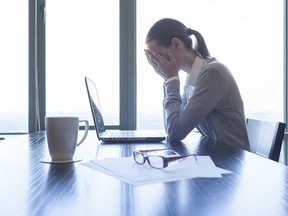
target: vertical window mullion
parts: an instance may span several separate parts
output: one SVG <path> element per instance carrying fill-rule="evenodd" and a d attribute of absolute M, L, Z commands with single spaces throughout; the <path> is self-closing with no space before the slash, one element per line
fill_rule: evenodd
<path fill-rule="evenodd" d="M 284 99 L 283 97 L 284 103 L 284 118 L 287 125 L 288 119 L 288 107 L 287 103 L 288 89 L 288 68 L 287 64 L 288 50 L 288 31 L 288 20 L 287 11 L 288 4 L 287 6 L 287 1 L 284 1 L 284 72 L 283 70 L 284 74 Z M 288 162 L 288 151 L 287 144 L 288 142 L 285 138 L 284 143 L 283 149 L 284 157 L 284 162 L 287 166 Z M 286 134 L 288 130 L 286 125 L 286 127 Z M 285 135 L 284 138 L 286 137 Z"/>
<path fill-rule="evenodd" d="M 29 0 L 29 132 L 33 132 L 45 129 L 45 122 L 44 124 L 45 116 L 45 0 L 39 0 L 37 1 Z"/>
<path fill-rule="evenodd" d="M 120 0 L 120 129 L 136 129 L 136 1 L 132 0 Z"/>

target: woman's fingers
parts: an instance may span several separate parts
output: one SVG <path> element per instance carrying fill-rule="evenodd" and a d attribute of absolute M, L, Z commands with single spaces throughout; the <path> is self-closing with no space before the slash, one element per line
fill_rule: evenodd
<path fill-rule="evenodd" d="M 173 54 L 169 49 L 168 52 L 168 57 L 170 58 L 169 60 L 160 55 L 156 52 L 153 50 L 144 50 L 145 52 L 146 57 L 149 63 L 154 69 L 158 74 L 166 80 L 170 77 L 177 75 L 178 75 L 178 68 L 176 60 Z"/>

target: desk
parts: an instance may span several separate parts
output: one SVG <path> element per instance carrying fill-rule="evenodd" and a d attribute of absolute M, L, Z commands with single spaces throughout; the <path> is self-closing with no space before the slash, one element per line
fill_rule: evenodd
<path fill-rule="evenodd" d="M 181 154 L 194 153 L 201 155 L 210 155 L 216 166 L 232 171 L 232 174 L 228 174 L 221 178 L 201 178 L 184 180 L 140 186 L 133 186 L 84 166 L 79 163 L 65 164 L 49 164 L 39 163 L 40 159 L 48 155 L 45 133 L 41 132 L 11 138 L 7 137 L 5 141 L 0 141 L 0 156 L 1 160 L 0 169 L 0 215 L 7 216 L 13 215 L 33 216 L 52 215 L 71 216 L 75 215 L 92 216 L 98 215 L 103 216 L 150 216 L 213 215 L 230 216 L 241 215 L 271 215 L 275 216 L 288 214 L 288 168 L 282 165 L 243 150 L 236 149 L 230 146 L 219 143 L 214 143 L 207 139 L 201 139 L 198 133 L 193 133 L 181 143 L 145 144 L 99 144 L 93 131 L 90 131 L 87 139 L 77 150 L 77 155 L 81 155 L 85 159 L 99 159 L 107 157 L 113 157 L 130 156 L 134 148 L 151 148 L 166 147 L 171 148 Z"/>

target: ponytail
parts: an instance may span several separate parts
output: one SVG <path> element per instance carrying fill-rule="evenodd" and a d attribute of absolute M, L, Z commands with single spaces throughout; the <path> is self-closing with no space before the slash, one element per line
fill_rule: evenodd
<path fill-rule="evenodd" d="M 211 56 L 206 45 L 205 41 L 203 37 L 198 31 L 194 30 L 193 31 L 190 27 L 189 29 L 188 27 L 187 32 L 189 36 L 194 35 L 196 39 L 196 45 L 195 43 L 194 48 L 197 52 L 202 58 L 210 58 Z"/>

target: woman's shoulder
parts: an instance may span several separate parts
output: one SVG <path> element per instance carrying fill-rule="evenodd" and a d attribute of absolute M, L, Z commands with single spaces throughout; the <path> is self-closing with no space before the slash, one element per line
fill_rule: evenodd
<path fill-rule="evenodd" d="M 210 58 L 204 66 L 203 64 L 202 70 L 198 77 L 198 81 L 202 82 L 206 82 L 224 85 L 226 84 L 232 80 L 234 80 L 233 76 L 228 67 L 219 61 L 215 58 Z"/>
<path fill-rule="evenodd" d="M 230 76 L 232 75 L 228 67 L 224 64 L 215 58 L 213 58 L 215 57 L 211 58 L 203 65 L 202 70 L 202 75 L 203 75 L 207 72 L 211 73 L 212 76 L 212 72 L 215 76 L 217 74 L 223 76 Z"/>
<path fill-rule="evenodd" d="M 224 64 L 214 57 L 213 57 L 209 59 L 203 67 L 203 69 L 205 68 L 209 69 L 222 70 L 226 70 L 230 71 L 229 70 L 225 64 Z"/>

